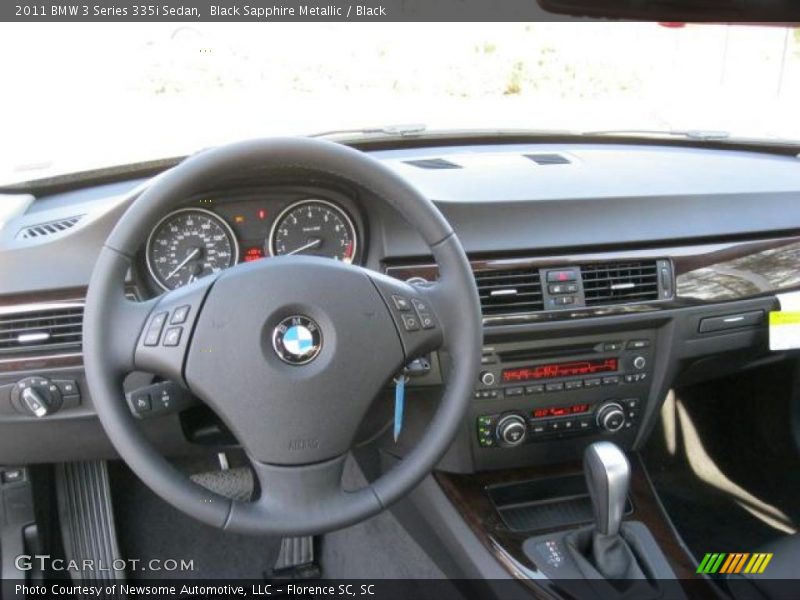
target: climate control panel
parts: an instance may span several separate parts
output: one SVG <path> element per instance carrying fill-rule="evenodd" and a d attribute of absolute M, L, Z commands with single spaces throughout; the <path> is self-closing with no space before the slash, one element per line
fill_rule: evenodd
<path fill-rule="evenodd" d="M 485 448 L 511 448 L 528 443 L 551 440 L 575 435 L 602 434 L 612 435 L 635 427 L 638 423 L 641 405 L 640 398 L 609 399 L 595 404 L 587 403 L 536 408 L 529 410 L 520 409 L 491 414 L 482 414 L 477 417 L 476 430 L 478 445 Z"/>

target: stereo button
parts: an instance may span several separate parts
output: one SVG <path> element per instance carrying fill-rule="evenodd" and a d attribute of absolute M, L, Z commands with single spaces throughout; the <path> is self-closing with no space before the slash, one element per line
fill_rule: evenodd
<path fill-rule="evenodd" d="M 397 310 L 402 311 L 411 311 L 411 305 L 408 299 L 402 296 L 397 295 L 393 295 L 392 298 L 394 304 Z"/>
<path fill-rule="evenodd" d="M 547 392 L 561 391 L 565 388 L 563 382 L 557 382 L 555 383 L 550 383 L 546 384 L 545 388 Z"/>
<path fill-rule="evenodd" d="M 410 332 L 413 331 L 417 331 L 420 329 L 419 322 L 416 316 L 411 314 L 401 314 L 403 325 L 405 330 Z"/>
<path fill-rule="evenodd" d="M 506 397 L 513 396 L 518 396 L 523 395 L 523 391 L 524 391 L 522 387 L 513 387 L 511 388 L 506 388 L 505 391 L 505 395 Z"/>
<path fill-rule="evenodd" d="M 525 387 L 525 394 L 539 394 L 544 392 L 545 388 L 543 384 L 536 384 L 534 385 L 530 385 Z"/>
<path fill-rule="evenodd" d="M 417 312 L 421 313 L 425 313 L 429 312 L 429 308 L 425 302 L 417 298 L 411 298 L 411 302 Z"/>
<path fill-rule="evenodd" d="M 627 347 L 629 349 L 639 349 L 646 348 L 650 346 L 650 340 L 632 340 L 628 342 Z"/>
<path fill-rule="evenodd" d="M 419 312 L 418 315 L 423 329 L 431 329 L 435 328 L 435 321 L 430 313 L 423 312 Z"/>

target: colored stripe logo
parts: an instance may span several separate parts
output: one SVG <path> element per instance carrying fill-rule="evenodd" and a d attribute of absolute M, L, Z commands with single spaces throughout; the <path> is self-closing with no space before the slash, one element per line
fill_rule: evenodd
<path fill-rule="evenodd" d="M 762 574 L 773 557 L 773 553 L 706 553 L 696 572 L 700 574 L 735 574 L 739 573 L 756 574 Z"/>

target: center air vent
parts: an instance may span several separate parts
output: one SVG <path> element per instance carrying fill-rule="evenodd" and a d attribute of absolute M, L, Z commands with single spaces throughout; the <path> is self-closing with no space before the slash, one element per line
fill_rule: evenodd
<path fill-rule="evenodd" d="M 525 154 L 525 157 L 539 165 L 545 166 L 552 165 L 560 165 L 571 164 L 569 158 L 561 154 L 553 153 L 537 153 L 535 154 Z"/>
<path fill-rule="evenodd" d="M 39 351 L 62 350 L 70 348 L 80 349 L 82 339 L 83 305 L 78 303 L 45 305 L 40 309 L 12 313 L 0 314 L 0 354 L 26 353 Z"/>
<path fill-rule="evenodd" d="M 544 306 L 539 271 L 535 269 L 511 269 L 507 270 L 498 270 L 476 271 L 475 278 L 479 293 L 483 317 L 538 311 L 543 310 Z"/>
<path fill-rule="evenodd" d="M 658 270 L 656 261 L 639 261 L 633 262 L 581 265 L 581 272 L 586 305 L 591 306 L 632 302 L 644 302 L 659 299 Z"/>

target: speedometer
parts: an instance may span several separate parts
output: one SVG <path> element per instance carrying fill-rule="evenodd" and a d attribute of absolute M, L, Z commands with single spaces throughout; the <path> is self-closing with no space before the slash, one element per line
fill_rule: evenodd
<path fill-rule="evenodd" d="M 273 225 L 268 242 L 269 250 L 273 256 L 286 255 L 310 255 L 321 256 L 352 263 L 356 255 L 357 236 L 352 220 L 341 208 L 325 200 L 309 199 L 292 204 L 279 215 Z"/>
<path fill-rule="evenodd" d="M 210 274 L 235 265 L 238 261 L 239 250 L 237 241 L 230 226 L 216 214 L 202 209 L 187 208 L 178 210 L 169 214 L 156 225 L 149 237 L 146 248 L 146 260 L 149 271 L 154 280 L 165 290 L 175 289 Z"/>

